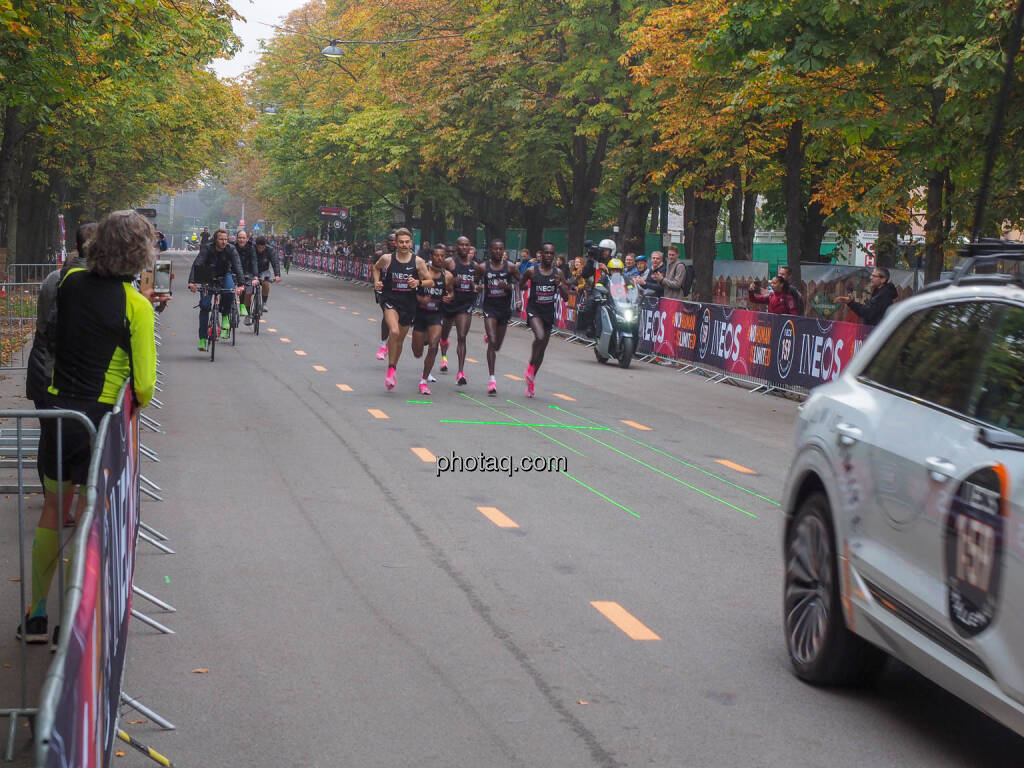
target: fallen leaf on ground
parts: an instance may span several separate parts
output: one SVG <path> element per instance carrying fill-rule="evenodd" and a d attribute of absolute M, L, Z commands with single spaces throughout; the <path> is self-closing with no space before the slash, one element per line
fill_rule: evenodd
<path fill-rule="evenodd" d="M 3 668 L 7 669 L 11 669 L 12 667 L 12 665 L 8 663 L 4 663 L 3 666 Z"/>
<path fill-rule="evenodd" d="M 576 702 L 580 705 L 588 705 L 589 703 L 590 702 L 581 699 Z"/>
<path fill-rule="evenodd" d="M 128 722 L 126 723 L 131 725 L 144 724 L 148 722 L 146 719 L 135 719 L 133 720 L 129 720 L 125 722 Z"/>
<path fill-rule="evenodd" d="M 208 674 L 210 669 L 206 668 L 198 668 L 192 670 L 192 673 L 197 674 Z"/>
<path fill-rule="evenodd" d="M 14 578 L 9 578 L 9 581 L 12 582 L 17 583 L 21 581 L 20 578 L 16 577 L 12 577 Z"/>
<path fill-rule="evenodd" d="M 123 757 L 127 754 L 125 752 L 119 749 L 115 751 L 115 755 L 118 757 Z"/>

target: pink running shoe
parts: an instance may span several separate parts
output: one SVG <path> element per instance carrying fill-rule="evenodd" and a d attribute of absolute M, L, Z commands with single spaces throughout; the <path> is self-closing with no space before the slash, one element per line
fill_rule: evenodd
<path fill-rule="evenodd" d="M 382 345 L 378 350 L 376 354 L 376 360 L 382 360 L 386 359 L 387 355 L 387 345 Z"/>
<path fill-rule="evenodd" d="M 526 396 L 532 399 L 535 395 L 535 391 L 534 387 L 535 381 L 535 372 L 532 365 L 526 369 L 524 376 L 526 381 Z"/>
<path fill-rule="evenodd" d="M 396 369 L 393 367 L 389 367 L 385 380 L 385 385 L 387 390 L 390 391 L 394 389 L 396 385 Z"/>
<path fill-rule="evenodd" d="M 491 381 L 488 385 L 488 395 L 493 396 L 497 396 L 497 391 L 496 382 Z"/>
<path fill-rule="evenodd" d="M 421 381 L 418 386 L 418 390 L 421 395 L 428 395 L 428 396 L 432 394 L 426 381 Z"/>

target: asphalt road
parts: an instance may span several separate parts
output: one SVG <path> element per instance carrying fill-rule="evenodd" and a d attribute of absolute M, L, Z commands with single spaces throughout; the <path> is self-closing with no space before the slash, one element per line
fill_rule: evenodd
<path fill-rule="evenodd" d="M 129 731 L 182 766 L 849 766 L 964 766 L 1020 764 L 1024 741 L 901 665 L 892 664 L 876 687 L 856 690 L 817 690 L 795 680 L 789 669 L 781 631 L 780 490 L 788 462 L 796 404 L 642 363 L 625 370 L 596 364 L 590 349 L 554 338 L 531 401 L 521 380 L 531 337 L 511 328 L 498 359 L 499 397 L 487 398 L 482 321 L 473 320 L 465 389 L 441 374 L 430 399 L 417 395 L 418 363 L 405 348 L 394 393 L 383 388 L 384 363 L 375 360 L 380 316 L 369 289 L 294 269 L 273 292 L 260 337 L 242 327 L 235 348 L 219 343 L 216 363 L 197 351 L 195 299 L 183 287 L 187 259 L 178 255 L 175 299 L 162 318 L 166 408 L 153 412 L 167 432 L 145 438 L 162 460 L 142 470 L 165 489 L 165 503 L 144 503 L 143 517 L 172 538 L 173 557 L 140 544 L 136 583 L 176 605 L 178 614 L 152 613 L 178 632 L 164 637 L 135 622 L 125 688 L 177 724 L 173 733 L 123 717 Z M 448 472 L 438 477 L 435 457 L 564 457 L 562 472 Z"/>

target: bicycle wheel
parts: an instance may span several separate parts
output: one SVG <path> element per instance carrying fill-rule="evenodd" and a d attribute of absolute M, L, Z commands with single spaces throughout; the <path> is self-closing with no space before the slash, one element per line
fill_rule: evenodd
<path fill-rule="evenodd" d="M 259 335 L 260 327 L 260 320 L 262 313 L 262 296 L 261 287 L 254 290 L 253 299 L 251 303 L 250 314 L 253 324 L 253 329 L 254 335 Z"/>
<path fill-rule="evenodd" d="M 219 316 L 219 312 L 214 304 L 210 311 L 210 318 L 208 326 L 208 346 L 210 354 L 210 361 L 214 363 L 215 357 L 215 345 L 220 332 L 219 325 L 220 321 Z"/>

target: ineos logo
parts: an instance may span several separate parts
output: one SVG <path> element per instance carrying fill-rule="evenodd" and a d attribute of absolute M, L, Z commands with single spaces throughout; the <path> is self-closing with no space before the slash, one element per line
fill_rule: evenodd
<path fill-rule="evenodd" d="M 699 358 L 703 360 L 706 356 L 711 333 L 711 324 L 710 311 L 705 309 L 701 318 L 701 325 L 699 337 Z"/>
<path fill-rule="evenodd" d="M 777 365 L 779 374 L 782 379 L 786 379 L 790 373 L 796 353 L 795 344 L 795 327 L 792 320 L 790 320 L 785 323 L 779 336 L 776 354 Z"/>

